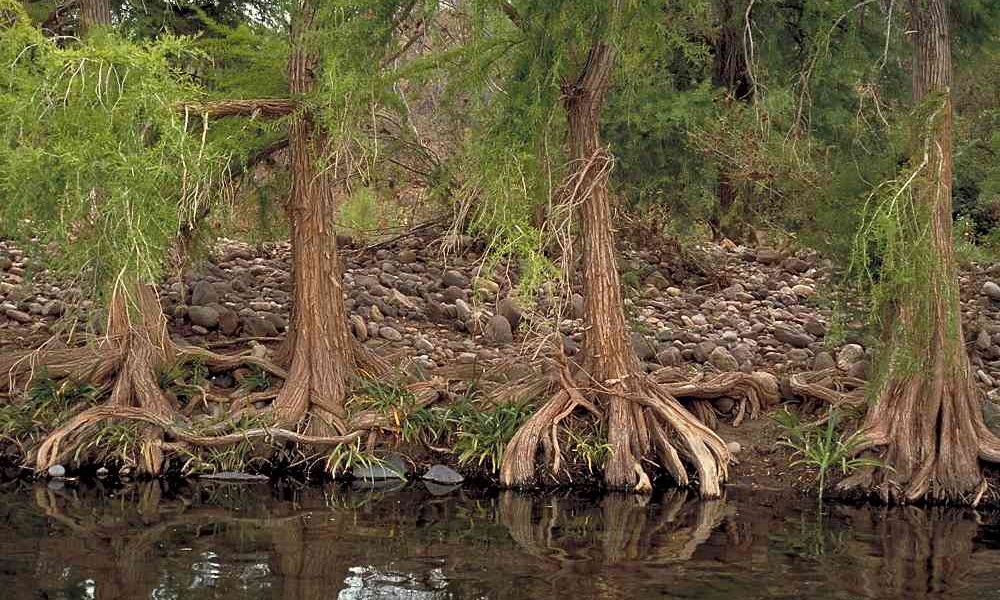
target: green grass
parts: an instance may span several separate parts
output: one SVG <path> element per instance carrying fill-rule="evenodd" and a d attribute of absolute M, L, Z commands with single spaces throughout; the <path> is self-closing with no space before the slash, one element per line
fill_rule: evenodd
<path fill-rule="evenodd" d="M 775 413 L 774 419 L 785 430 L 785 437 L 777 442 L 781 445 L 790 448 L 797 458 L 790 463 L 789 467 L 804 466 L 816 469 L 816 482 L 819 503 L 822 504 L 828 474 L 834 469 L 839 469 L 842 475 L 846 476 L 859 468 L 874 467 L 888 468 L 881 462 L 872 458 L 855 456 L 859 447 L 865 440 L 860 430 L 852 433 L 838 432 L 840 414 L 833 408 L 825 425 L 813 426 L 803 425 L 798 415 L 786 409 Z"/>
<path fill-rule="evenodd" d="M 0 407 L 0 435 L 19 445 L 35 440 L 62 423 L 75 413 L 79 404 L 93 404 L 100 392 L 93 385 L 68 382 L 57 383 L 42 372 L 34 380 L 23 398 L 23 402 L 13 402 Z"/>

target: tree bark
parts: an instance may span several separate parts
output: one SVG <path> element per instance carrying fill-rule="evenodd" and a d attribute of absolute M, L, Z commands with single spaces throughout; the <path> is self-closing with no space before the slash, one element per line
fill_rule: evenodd
<path fill-rule="evenodd" d="M 731 458 L 722 440 L 687 411 L 668 391 L 645 376 L 629 341 L 617 268 L 608 177 L 613 160 L 600 140 L 600 115 L 609 83 L 614 51 L 607 43 L 594 44 L 578 79 L 562 84 L 563 104 L 567 115 L 570 174 L 563 186 L 567 196 L 562 200 L 578 207 L 582 245 L 585 337 L 583 366 L 575 381 L 563 373 L 560 390 L 527 421 L 507 445 L 501 464 L 501 482 L 508 486 L 524 485 L 534 478 L 536 452 L 540 443 L 555 472 L 561 464 L 556 429 L 561 419 L 580 406 L 606 420 L 611 452 L 603 470 L 607 487 L 647 492 L 652 484 L 640 461 L 654 453 L 679 486 L 690 483 L 675 442 L 697 472 L 703 497 L 718 497 Z"/>
<path fill-rule="evenodd" d="M 983 397 L 973 382 L 969 360 L 964 347 L 952 231 L 952 103 L 950 93 L 952 74 L 947 0 L 910 0 L 913 50 L 912 87 L 914 104 L 928 103 L 933 116 L 918 125 L 926 129 L 914 152 L 913 164 L 924 164 L 922 175 L 914 180 L 912 193 L 919 212 L 928 217 L 931 266 L 925 275 L 930 280 L 914 293 L 898 298 L 894 317 L 887 323 L 890 359 L 877 402 L 868 412 L 864 428 L 871 446 L 884 446 L 882 458 L 887 468 L 875 481 L 866 472 L 843 482 L 845 487 L 878 483 L 883 500 L 906 502 L 926 500 L 975 504 L 985 489 L 978 458 L 996 461 L 1000 456 L 997 439 L 985 428 L 981 410 Z M 925 347 L 907 348 L 907 333 L 929 327 Z M 908 353 L 920 360 L 916 366 L 898 358 Z"/>
<path fill-rule="evenodd" d="M 110 0 L 80 0 L 79 4 L 80 8 L 79 13 L 79 34 L 81 38 L 89 34 L 95 27 L 110 26 L 112 21 L 111 5 Z"/>
<path fill-rule="evenodd" d="M 729 108 L 734 101 L 748 101 L 752 96 L 752 88 L 750 84 L 743 43 L 742 18 L 745 12 L 743 6 L 745 2 L 739 1 L 740 7 L 735 6 L 738 0 L 717 0 L 716 7 L 718 12 L 719 28 L 714 44 L 714 84 L 725 90 L 724 107 Z M 737 201 L 737 190 L 730 174 L 729 164 L 720 163 L 716 191 L 719 211 L 711 218 L 709 224 L 715 239 L 727 238 L 738 240 L 742 237 L 742 231 L 732 223 L 731 213 Z"/>
<path fill-rule="evenodd" d="M 329 150 L 327 137 L 314 122 L 313 114 L 305 110 L 294 116 L 289 126 L 289 149 L 292 183 L 289 204 L 293 258 L 293 316 L 288 335 L 291 360 L 289 378 L 274 404 L 275 415 L 279 423 L 296 424 L 311 412 L 310 427 L 313 433 L 346 432 L 344 401 L 350 377 L 354 374 L 356 366 L 343 296 L 342 274 L 335 233 L 336 205 L 333 186 L 328 173 L 321 163 Z M 314 70 L 317 66 L 317 57 L 307 46 L 307 36 L 312 26 L 316 8 L 312 0 L 303 0 L 299 5 L 292 27 L 292 48 L 288 68 L 290 91 L 294 99 L 306 96 L 315 89 Z"/>

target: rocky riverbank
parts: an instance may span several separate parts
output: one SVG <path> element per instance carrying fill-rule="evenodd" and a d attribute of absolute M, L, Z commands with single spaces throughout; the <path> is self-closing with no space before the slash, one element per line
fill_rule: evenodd
<path fill-rule="evenodd" d="M 622 249 L 622 281 L 628 288 L 627 312 L 633 331 L 633 348 L 651 371 L 661 366 L 685 366 L 702 372 L 766 371 L 784 382 L 789 374 L 835 367 L 850 377 L 866 378 L 871 358 L 862 311 L 851 312 L 851 303 L 838 300 L 833 283 L 833 265 L 809 250 L 786 255 L 764 248 L 747 248 L 726 242 L 699 246 L 700 275 L 683 270 L 652 248 Z M 544 304 L 511 296 L 517 285 L 517 269 L 507 264 L 484 270 L 481 242 L 463 238 L 457 252 L 444 253 L 441 233 L 424 229 L 383 244 L 365 247 L 342 238 L 348 308 L 354 336 L 381 354 L 411 357 L 425 372 L 458 364 L 514 363 L 537 352 L 539 334 L 551 334 Z M 290 254 L 287 244 L 256 246 L 223 239 L 207 260 L 161 284 L 161 299 L 174 336 L 198 344 L 222 345 L 253 337 L 274 348 L 287 327 L 291 297 Z M 33 347 L 59 330 L 62 316 L 93 308 L 80 289 L 57 280 L 12 243 L 0 241 L 0 351 Z M 977 381 L 992 398 L 1000 396 L 1000 284 L 1000 265 L 965 269 L 961 278 L 963 314 Z M 775 454 L 774 441 L 781 431 L 767 419 L 734 428 L 721 423 L 723 438 L 734 441 L 744 464 L 735 471 L 739 480 L 780 479 L 787 470 L 785 453 Z M 577 292 L 558 328 L 565 353 L 574 354 L 582 343 L 582 297 Z M 1000 410 L 989 403 L 985 409 L 991 425 L 1000 424 Z M 712 400 L 718 412 L 727 413 L 734 407 L 733 399 Z M 793 393 L 785 386 L 782 391 L 789 400 Z"/>

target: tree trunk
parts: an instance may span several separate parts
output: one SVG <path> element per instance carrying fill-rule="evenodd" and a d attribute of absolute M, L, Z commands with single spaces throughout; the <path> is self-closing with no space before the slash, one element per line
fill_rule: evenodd
<path fill-rule="evenodd" d="M 613 62 L 613 50 L 601 43 L 592 49 L 582 77 L 576 82 L 564 86 L 564 106 L 568 119 L 570 164 L 582 174 L 579 183 L 579 188 L 589 190 L 582 200 L 579 210 L 583 248 L 581 258 L 583 269 L 585 337 L 585 371 L 596 381 L 612 388 L 624 389 L 631 377 L 637 377 L 640 371 L 637 359 L 631 349 L 625 319 L 611 223 L 612 214 L 607 186 L 607 177 L 611 159 L 599 140 L 600 116 Z M 635 457 L 643 454 L 640 440 L 635 439 L 634 404 L 620 394 L 610 394 L 605 397 L 609 412 L 609 443 L 615 449 L 605 469 L 606 482 L 612 487 L 626 487 L 636 482 Z M 587 164 L 592 162 L 596 163 L 592 169 Z"/>
<path fill-rule="evenodd" d="M 289 348 L 291 359 L 289 378 L 274 404 L 275 416 L 281 424 L 297 424 L 310 412 L 310 430 L 317 435 L 346 431 L 344 402 L 349 379 L 356 370 L 343 296 L 342 275 L 335 234 L 336 204 L 330 177 L 321 162 L 329 150 L 327 139 L 307 109 L 294 116 L 289 128 L 289 150 L 292 181 L 289 203 L 293 258 L 293 313 L 289 331 Z M 292 50 L 288 68 L 290 92 L 297 99 L 310 94 L 315 88 L 314 70 L 317 66 L 317 56 L 306 47 L 316 8 L 310 0 L 300 2 L 292 27 Z"/>
<path fill-rule="evenodd" d="M 85 37 L 94 27 L 110 26 L 112 21 L 111 6 L 110 0 L 81 0 L 80 4 L 79 19 L 79 37 Z"/>
<path fill-rule="evenodd" d="M 952 144 L 951 53 L 946 0 L 911 0 L 913 52 L 912 79 L 914 104 L 926 103 L 933 114 L 917 126 L 925 128 L 912 158 L 915 165 L 923 164 L 922 171 L 914 180 L 912 192 L 917 214 L 926 216 L 929 224 L 927 240 L 916 243 L 929 243 L 930 266 L 923 275 L 929 280 L 896 300 L 896 312 L 887 324 L 888 354 L 887 372 L 876 403 L 868 412 L 864 428 L 871 446 L 884 446 L 883 461 L 888 469 L 880 474 L 880 493 L 885 501 L 909 502 L 924 499 L 975 504 L 985 488 L 978 459 L 998 460 L 998 440 L 984 427 L 981 409 L 982 395 L 972 380 L 970 364 L 964 347 L 952 231 Z M 865 473 L 844 481 L 844 486 L 876 483 Z M 910 347 L 916 338 L 920 347 Z"/>
<path fill-rule="evenodd" d="M 745 12 L 744 2 L 740 1 L 737 8 L 737 0 L 717 0 L 716 7 L 718 12 L 719 28 L 714 44 L 714 84 L 726 91 L 724 104 L 727 109 L 735 101 L 748 101 L 752 96 L 752 87 L 749 79 L 743 42 L 742 19 Z M 742 238 L 742 231 L 732 223 L 734 215 L 730 214 L 736 204 L 737 190 L 730 175 L 729 165 L 720 162 L 717 189 L 718 212 L 711 218 L 709 224 L 715 239 L 726 237 L 736 240 Z"/>
<path fill-rule="evenodd" d="M 585 342 L 583 368 L 575 383 L 565 373 L 560 379 L 562 388 L 526 422 L 507 445 L 501 464 L 501 482 L 507 486 L 524 485 L 534 478 L 536 452 L 540 443 L 557 473 L 560 460 L 556 428 L 561 419 L 578 407 L 584 407 L 606 420 L 611 455 L 604 466 L 605 482 L 611 488 L 648 492 L 652 485 L 640 461 L 654 452 L 663 466 L 681 486 L 690 482 L 674 443 L 679 442 L 681 451 L 699 474 L 701 494 L 706 497 L 718 497 L 730 457 L 722 440 L 687 411 L 665 388 L 657 385 L 643 373 L 629 342 L 615 253 L 611 204 L 607 183 L 613 160 L 599 138 L 600 114 L 609 82 L 614 50 L 602 42 L 592 47 L 579 78 L 562 85 L 563 101 L 568 121 L 570 175 L 563 188 L 568 196 L 563 201 L 578 207 L 581 227 L 584 301 Z"/>

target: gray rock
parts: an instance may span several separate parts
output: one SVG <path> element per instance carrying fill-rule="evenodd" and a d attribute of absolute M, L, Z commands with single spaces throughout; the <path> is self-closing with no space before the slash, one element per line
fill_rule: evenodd
<path fill-rule="evenodd" d="M 452 286 L 460 288 L 468 288 L 470 284 L 469 278 L 461 272 L 454 270 L 448 270 L 443 273 L 442 278 L 442 283 L 444 287 L 450 287 Z"/>
<path fill-rule="evenodd" d="M 579 345 L 569 336 L 562 336 L 563 346 L 563 350 L 566 356 L 574 356 L 578 354 L 581 350 Z"/>
<path fill-rule="evenodd" d="M 278 331 L 272 322 L 267 319 L 254 315 L 244 316 L 242 320 L 243 333 L 248 336 L 253 337 L 274 337 L 278 335 Z"/>
<path fill-rule="evenodd" d="M 730 414 L 736 406 L 736 403 L 734 399 L 727 397 L 721 397 L 711 401 L 716 410 L 724 414 Z"/>
<path fill-rule="evenodd" d="M 718 346 L 708 355 L 708 362 L 719 370 L 724 372 L 731 371 L 739 371 L 739 363 L 725 347 Z"/>
<path fill-rule="evenodd" d="M 812 318 L 808 318 L 803 325 L 804 330 L 808 333 L 818 338 L 825 337 L 826 333 L 826 327 L 819 320 Z"/>
<path fill-rule="evenodd" d="M 49 477 L 56 478 L 63 478 L 66 474 L 66 470 L 64 466 L 60 464 L 54 464 L 48 468 L 47 473 Z"/>
<path fill-rule="evenodd" d="M 677 347 L 671 346 L 657 353 L 656 358 L 657 363 L 663 366 L 678 366 L 682 364 L 683 360 L 681 351 Z"/>
<path fill-rule="evenodd" d="M 1000 287 L 997 283 L 990 281 L 986 281 L 981 289 L 981 293 L 996 301 L 1000 301 Z"/>
<path fill-rule="evenodd" d="M 217 292 L 211 282 L 205 281 L 200 281 L 195 283 L 192 289 L 190 303 L 193 306 L 205 306 L 209 304 L 213 304 L 219 302 L 219 297 Z"/>
<path fill-rule="evenodd" d="M 982 351 L 988 350 L 992 345 L 992 338 L 989 334 L 987 330 L 981 329 L 978 334 L 975 343 L 976 348 Z"/>
<path fill-rule="evenodd" d="M 697 343 L 693 351 L 694 359 L 703 363 L 707 361 L 712 353 L 717 349 L 717 343 L 707 340 Z"/>
<path fill-rule="evenodd" d="M 654 346 L 640 333 L 634 332 L 631 336 L 631 345 L 634 352 L 641 361 L 646 361 L 655 357 L 656 350 Z"/>
<path fill-rule="evenodd" d="M 988 429 L 996 435 L 1000 435 L 1000 406 L 989 400 L 985 400 L 982 405 L 982 410 L 985 423 Z"/>
<path fill-rule="evenodd" d="M 16 309 L 10 309 L 10 308 L 5 311 L 5 315 L 10 319 L 17 322 L 24 324 L 29 323 L 33 320 L 30 314 L 24 312 Z"/>
<path fill-rule="evenodd" d="M 443 295 L 446 302 L 454 302 L 458 300 L 466 301 L 468 298 L 468 294 L 466 290 L 457 286 L 450 286 L 444 290 Z"/>
<path fill-rule="evenodd" d="M 435 348 L 433 344 L 425 336 L 419 335 L 414 338 L 414 347 L 417 351 L 425 353 L 429 353 L 433 352 Z"/>
<path fill-rule="evenodd" d="M 783 257 L 779 252 L 770 249 L 762 248 L 756 252 L 755 258 L 757 262 L 769 265 L 780 263 Z"/>
<path fill-rule="evenodd" d="M 205 306 L 189 306 L 187 315 L 188 319 L 193 325 L 197 325 L 209 329 L 213 329 L 217 327 L 219 323 L 219 311 L 213 307 Z"/>
<path fill-rule="evenodd" d="M 368 480 L 387 480 L 392 479 L 405 480 L 409 473 L 409 469 L 406 461 L 397 455 L 392 455 L 384 459 L 381 464 L 374 463 L 367 466 L 359 465 L 353 469 L 352 474 L 355 479 Z"/>
<path fill-rule="evenodd" d="M 514 338 L 511 325 L 507 318 L 502 315 L 496 315 L 490 318 L 489 333 L 489 337 L 495 342 L 499 344 L 508 344 L 513 342 Z"/>
<path fill-rule="evenodd" d="M 790 345 L 796 348 L 805 348 L 815 341 L 809 334 L 796 331 L 787 326 L 780 325 L 775 327 L 774 332 L 774 337 L 779 341 Z"/>
<path fill-rule="evenodd" d="M 400 263 L 407 264 L 415 262 L 417 258 L 417 255 L 415 251 L 411 249 L 403 249 L 397 254 L 397 258 Z"/>
<path fill-rule="evenodd" d="M 0 270 L 6 270 L 10 269 L 13 265 L 13 261 L 9 257 L 0 255 Z"/>
<path fill-rule="evenodd" d="M 834 359 L 830 353 L 824 351 L 818 353 L 813 360 L 813 369 L 818 371 L 819 370 L 835 367 L 836 363 Z"/>
<path fill-rule="evenodd" d="M 852 364 L 848 370 L 848 376 L 863 380 L 867 380 L 868 376 L 868 363 L 864 359 Z"/>
<path fill-rule="evenodd" d="M 523 312 L 520 307 L 514 299 L 510 297 L 504 297 L 498 304 L 498 313 L 506 318 L 510 324 L 512 331 L 516 331 L 523 318 Z"/>
<path fill-rule="evenodd" d="M 109 471 L 108 469 L 104 467 L 99 467 L 96 472 L 96 476 L 99 478 L 104 478 L 108 476 L 109 475 Z"/>
<path fill-rule="evenodd" d="M 806 262 L 796 257 L 791 257 L 782 261 L 781 265 L 783 269 L 789 272 L 797 274 L 803 273 L 809 269 L 809 264 Z"/>
<path fill-rule="evenodd" d="M 220 332 L 226 335 L 233 335 L 237 333 L 240 327 L 240 319 L 236 312 L 225 306 L 219 313 L 218 327 Z"/>
<path fill-rule="evenodd" d="M 431 467 L 422 477 L 422 479 L 441 484 L 458 484 L 464 482 L 464 477 L 460 474 L 452 469 L 444 465 L 436 464 Z"/>
<path fill-rule="evenodd" d="M 838 352 L 836 359 L 837 367 L 845 371 L 849 370 L 851 366 L 864 358 L 864 350 L 859 344 L 845 344 Z"/>
<path fill-rule="evenodd" d="M 379 333 L 380 337 L 389 341 L 397 342 L 402 340 L 403 338 L 402 334 L 394 328 L 389 326 L 384 326 L 379 329 Z"/>

